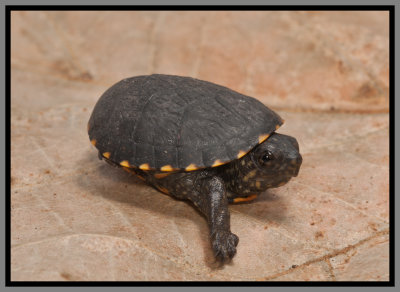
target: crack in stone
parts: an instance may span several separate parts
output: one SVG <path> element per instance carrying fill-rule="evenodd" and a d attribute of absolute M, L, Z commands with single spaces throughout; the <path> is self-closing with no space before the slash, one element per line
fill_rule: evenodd
<path fill-rule="evenodd" d="M 45 238 L 40 240 L 27 242 L 11 245 L 11 250 L 13 249 L 17 249 L 22 248 L 27 246 L 39 244 L 56 240 L 69 237 L 70 236 L 77 235 L 74 233 L 66 233 L 68 234 L 64 234 L 53 236 L 48 236 Z"/>
<path fill-rule="evenodd" d="M 107 200 L 102 196 L 100 196 L 101 200 L 107 205 L 111 206 L 111 208 L 116 212 L 114 213 L 120 216 L 125 223 L 126 225 L 132 229 L 132 231 L 135 231 L 137 228 L 133 225 L 131 223 L 119 208 L 119 207 L 114 204 L 113 204 Z M 121 193 L 123 192 L 118 192 Z"/>
<path fill-rule="evenodd" d="M 319 26 L 310 25 L 305 22 L 303 28 L 308 32 L 304 35 L 310 35 L 314 34 L 314 37 L 310 38 L 315 41 L 316 44 L 320 46 L 322 53 L 331 50 L 333 51 L 333 59 L 339 59 L 345 63 L 355 71 L 362 72 L 367 76 L 373 86 L 381 96 L 385 92 L 378 84 L 377 77 L 368 69 L 369 67 L 365 65 L 359 60 L 355 57 L 351 58 L 348 57 L 348 52 L 344 51 L 342 46 L 338 46 L 336 42 L 332 42 L 332 39 L 324 37 L 326 36 L 326 32 L 320 30 Z"/>
<path fill-rule="evenodd" d="M 53 18 L 52 13 L 44 13 L 44 15 L 48 21 L 52 26 L 56 32 L 55 36 L 56 35 L 57 35 L 64 45 L 68 54 L 69 58 L 66 60 L 71 62 L 74 68 L 76 68 L 78 72 L 79 76 L 80 76 L 86 72 L 87 72 L 81 64 L 80 65 L 79 59 L 75 53 L 73 47 L 67 39 L 65 35 L 65 30 L 62 30 L 59 26 L 56 19 Z M 79 79 L 83 79 L 81 78 L 76 78 Z"/>
<path fill-rule="evenodd" d="M 148 34 L 150 35 L 150 42 L 149 42 L 151 54 L 150 52 L 151 59 L 150 57 L 148 72 L 151 74 L 157 72 L 153 71 L 156 69 L 159 51 L 159 47 L 156 43 L 156 36 L 158 33 L 160 27 L 165 21 L 165 16 L 167 12 L 165 11 L 158 11 L 157 17 L 156 18 L 153 23 L 152 29 L 151 30 Z"/>
<path fill-rule="evenodd" d="M 60 185 L 65 183 L 70 182 L 70 180 L 74 178 L 79 177 L 85 174 L 89 174 L 92 170 L 97 170 L 99 166 L 95 165 L 91 167 L 89 167 L 83 168 L 77 171 L 73 171 L 58 175 L 53 175 L 51 179 L 52 179 L 52 185 Z M 39 188 L 42 184 L 42 182 L 35 182 L 37 183 L 33 183 L 21 185 L 16 185 L 11 187 L 12 191 L 23 191 L 27 189 L 35 188 Z M 62 180 L 58 178 L 63 178 Z"/>
<path fill-rule="evenodd" d="M 329 272 L 329 276 L 332 280 L 333 281 L 337 281 L 334 271 L 334 269 L 329 259 L 324 259 L 324 260 L 328 267 Z"/>
<path fill-rule="evenodd" d="M 60 73 L 59 70 L 55 70 L 54 65 L 41 63 L 39 64 L 33 64 L 25 59 L 20 57 L 17 59 L 14 57 L 11 62 L 12 71 L 19 70 L 30 74 L 47 78 L 50 80 L 52 80 L 75 83 L 81 85 L 87 85 L 98 86 L 100 85 L 106 88 L 112 84 L 101 79 L 88 79 L 84 76 L 92 76 L 86 71 L 77 76 L 73 75 L 66 75 L 66 73 Z M 23 61 L 24 65 L 17 64 L 15 61 Z"/>
<path fill-rule="evenodd" d="M 178 261 L 174 258 L 171 258 L 151 248 L 145 244 L 136 239 L 115 236 L 107 234 L 91 233 L 75 233 L 71 234 L 66 234 L 52 237 L 37 241 L 24 243 L 12 246 L 10 250 L 14 250 L 28 246 L 54 241 L 60 239 L 67 239 L 69 243 L 71 238 L 83 236 L 87 236 L 90 237 L 94 236 L 106 238 L 110 238 L 114 240 L 123 240 L 132 243 L 136 246 L 146 249 L 149 253 L 155 255 L 160 258 L 166 261 L 173 263 L 177 268 L 181 268 L 192 273 L 201 272 L 205 275 L 208 274 L 207 269 L 197 267 L 193 265 L 188 262 L 182 262 Z"/>
<path fill-rule="evenodd" d="M 356 243 L 348 246 L 344 248 L 337 250 L 334 251 L 325 255 L 308 261 L 304 263 L 297 266 L 298 267 L 288 269 L 270 276 L 269 276 L 262 278 L 256 280 L 258 281 L 266 281 L 274 279 L 279 277 L 285 275 L 292 273 L 294 270 L 309 266 L 309 265 L 323 261 L 329 261 L 330 259 L 339 255 L 345 254 L 351 250 L 355 249 L 363 244 L 380 236 L 389 234 L 389 229 L 387 229 L 375 233 L 373 235 L 363 239 Z"/>
<path fill-rule="evenodd" d="M 192 75 L 193 77 L 197 77 L 199 73 L 199 69 L 202 63 L 203 58 L 204 46 L 204 42 L 206 38 L 206 34 L 205 34 L 207 23 L 208 23 L 206 18 L 204 18 L 202 23 L 201 26 L 201 30 L 199 34 L 200 36 L 199 41 L 198 39 L 197 57 L 192 68 Z"/>
<path fill-rule="evenodd" d="M 31 141 L 32 143 L 35 147 L 42 155 L 45 159 L 49 165 L 51 169 L 56 172 L 56 168 L 53 162 L 47 155 L 45 151 L 43 151 L 42 147 L 37 143 L 35 138 L 31 136 L 27 136 Z"/>
<path fill-rule="evenodd" d="M 37 76 L 39 75 L 53 81 L 63 82 L 89 86 L 96 88 L 100 85 L 106 88 L 110 87 L 110 82 L 106 80 L 98 79 L 87 80 L 78 78 L 72 79 L 56 71 L 52 70 L 52 68 L 41 63 L 40 65 L 36 64 L 29 64 L 29 62 L 24 59 L 20 57 L 19 58 L 13 57 L 11 61 L 11 66 L 12 72 L 19 71 Z M 22 61 L 25 65 L 16 64 L 15 61 Z M 63 84 L 59 84 L 59 87 L 62 87 Z"/>
<path fill-rule="evenodd" d="M 175 220 L 173 220 L 173 225 L 175 230 L 178 235 L 179 243 L 180 241 L 180 246 L 185 250 L 186 245 L 184 240 L 183 239 L 182 233 L 181 233 Z"/>
<path fill-rule="evenodd" d="M 59 222 L 59 224 L 67 229 L 67 230 L 72 231 L 72 228 L 65 224 L 65 222 L 61 216 L 55 211 L 46 204 L 46 203 L 40 196 L 34 195 L 34 196 L 39 202 L 43 207 L 56 217 Z"/>

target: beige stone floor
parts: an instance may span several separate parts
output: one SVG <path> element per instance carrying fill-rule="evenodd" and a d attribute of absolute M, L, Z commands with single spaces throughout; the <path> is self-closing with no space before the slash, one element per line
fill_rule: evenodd
<path fill-rule="evenodd" d="M 11 166 L 11 276 L 13 281 L 36 280 L 144 280 L 335 281 L 371 280 L 387 281 L 389 276 L 389 215 L 388 12 L 45 12 L 34 12 L 12 12 Z M 206 221 L 190 205 L 161 194 L 124 172 L 110 167 L 99 159 L 86 134 L 86 125 L 92 109 L 99 96 L 112 84 L 126 77 L 151 73 L 164 73 L 196 77 L 224 85 L 259 99 L 280 114 L 286 122 L 279 132 L 295 136 L 299 142 L 304 161 L 299 175 L 283 187 L 269 190 L 250 204 L 231 205 L 231 227 L 240 239 L 237 254 L 231 264 L 216 267 L 211 252 Z"/>

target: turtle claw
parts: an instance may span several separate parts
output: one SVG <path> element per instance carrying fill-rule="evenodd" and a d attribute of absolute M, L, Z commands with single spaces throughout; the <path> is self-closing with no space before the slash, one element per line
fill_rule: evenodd
<path fill-rule="evenodd" d="M 239 241 L 239 237 L 229 231 L 217 231 L 212 234 L 212 245 L 215 257 L 218 262 L 222 263 L 229 262 L 233 257 L 236 253 L 236 247 Z"/>

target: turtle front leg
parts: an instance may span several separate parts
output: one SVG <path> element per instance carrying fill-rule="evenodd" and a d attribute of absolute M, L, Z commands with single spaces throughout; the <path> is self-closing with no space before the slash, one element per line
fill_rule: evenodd
<path fill-rule="evenodd" d="M 202 178 L 198 187 L 198 193 L 194 192 L 189 198 L 200 210 L 206 217 L 209 225 L 211 241 L 215 257 L 218 261 L 223 262 L 229 261 L 236 253 L 236 249 L 239 239 L 235 234 L 231 233 L 230 228 L 230 215 L 228 207 L 228 201 L 224 184 L 222 179 L 216 176 L 209 178 Z"/>

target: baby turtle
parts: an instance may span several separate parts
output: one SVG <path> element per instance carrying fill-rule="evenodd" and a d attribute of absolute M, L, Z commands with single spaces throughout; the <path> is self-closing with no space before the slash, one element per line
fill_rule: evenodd
<path fill-rule="evenodd" d="M 295 138 L 274 132 L 284 123 L 281 117 L 257 100 L 226 88 L 209 82 L 187 77 L 156 74 L 129 78 L 120 81 L 107 90 L 98 101 L 91 115 L 88 125 L 88 131 L 91 142 L 99 151 L 99 158 L 133 173 L 158 190 L 179 199 L 190 200 L 206 217 L 209 227 L 212 246 L 216 259 L 222 262 L 228 261 L 235 255 L 238 237 L 230 231 L 230 216 L 227 204 L 249 201 L 267 189 L 281 186 L 298 174 L 302 159 L 299 150 L 299 146 Z"/>

